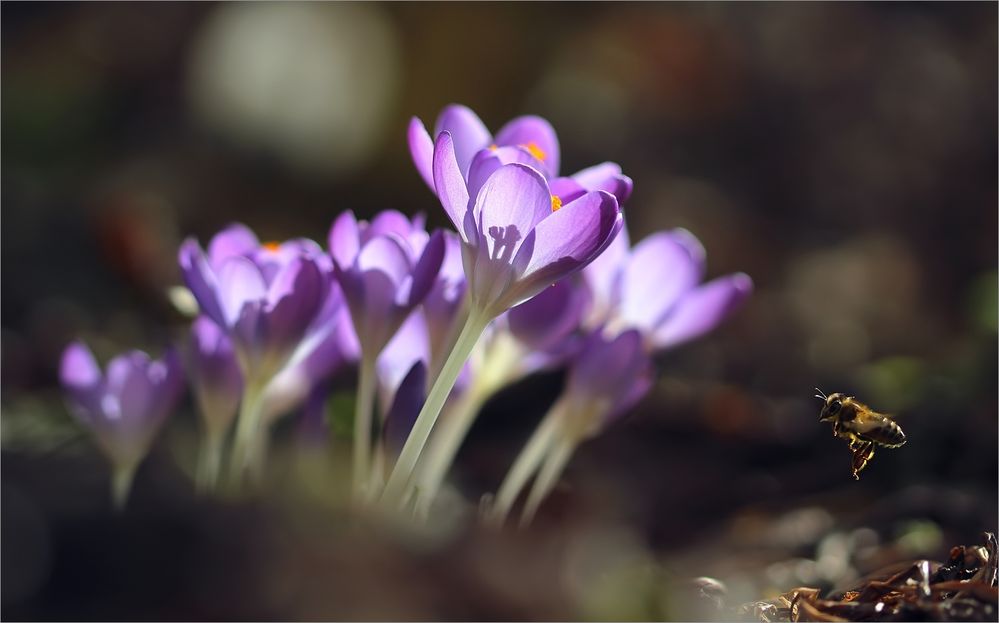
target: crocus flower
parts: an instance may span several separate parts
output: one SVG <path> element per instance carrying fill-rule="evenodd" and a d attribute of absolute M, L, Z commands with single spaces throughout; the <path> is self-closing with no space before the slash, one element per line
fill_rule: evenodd
<path fill-rule="evenodd" d="M 111 463 L 113 472 L 112 485 L 113 500 L 119 508 L 125 504 L 136 468 L 148 452 L 154 438 L 179 398 L 183 388 L 183 378 L 176 355 L 170 350 L 161 360 L 151 360 L 147 354 L 140 351 L 129 351 L 112 359 L 103 374 L 90 350 L 82 342 L 73 342 L 63 352 L 60 368 L 60 380 L 67 394 L 72 411 L 79 421 L 88 428 Z"/>
<path fill-rule="evenodd" d="M 222 451 L 225 437 L 236 416 L 243 391 L 243 378 L 229 337 L 215 322 L 204 316 L 200 316 L 192 324 L 187 358 L 190 382 L 201 417 L 203 431 L 197 476 L 198 486 L 202 491 L 214 488 L 218 479 Z"/>
<path fill-rule="evenodd" d="M 534 168 L 518 163 L 502 165 L 490 174 L 475 196 L 470 195 L 468 185 L 459 170 L 451 136 L 445 132 L 437 139 L 433 162 L 435 183 L 442 205 L 461 236 L 465 272 L 472 304 L 480 310 L 487 310 L 494 316 L 540 292 L 543 288 L 580 269 L 594 259 L 611 241 L 623 223 L 616 198 L 605 191 L 589 191 L 567 204 L 552 194 L 546 178 Z"/>
<path fill-rule="evenodd" d="M 628 234 L 625 228 L 603 254 L 583 271 L 593 295 L 593 306 L 588 322 L 590 326 L 605 325 L 612 332 L 633 327 L 641 332 L 648 350 L 658 351 L 692 340 L 710 331 L 747 299 L 753 288 L 752 280 L 743 273 L 730 274 L 702 284 L 705 267 L 705 252 L 698 240 L 688 231 L 680 229 L 655 233 L 630 249 Z"/>
<path fill-rule="evenodd" d="M 390 210 L 379 213 L 371 222 L 357 221 L 352 211 L 346 211 L 334 221 L 329 234 L 330 252 L 338 279 L 349 307 L 363 357 L 377 355 L 416 305 L 421 302 L 433 286 L 444 255 L 445 242 L 441 231 L 429 236 L 423 226 L 421 216 L 411 221 L 399 212 Z"/>
<path fill-rule="evenodd" d="M 262 436 L 266 431 L 262 409 L 262 395 L 269 381 L 293 359 L 303 359 L 328 336 L 333 327 L 328 321 L 341 303 L 332 284 L 332 263 L 315 242 L 303 239 L 261 245 L 249 228 L 236 224 L 222 231 L 210 241 L 207 255 L 193 238 L 185 241 L 180 250 L 179 259 L 185 281 L 203 313 L 228 333 L 233 343 L 245 382 L 232 459 L 232 471 L 238 475 L 253 467 L 258 475 L 262 467 Z"/>
<path fill-rule="evenodd" d="M 504 157 L 512 159 L 529 158 L 547 176 L 557 176 L 559 170 L 560 152 L 556 133 L 548 121 L 538 116 L 523 116 L 512 120 L 502 127 L 494 138 L 479 117 L 470 109 L 461 105 L 453 104 L 444 108 L 438 117 L 432 137 L 421 120 L 415 117 L 411 120 L 408 131 L 409 146 L 414 163 L 422 178 L 432 190 L 436 189 L 432 164 L 434 157 L 434 139 L 446 131 L 453 137 L 456 161 L 460 172 L 464 175 L 468 174 L 473 158 L 483 150 L 491 149 L 505 153 Z"/>
<path fill-rule="evenodd" d="M 466 282 L 462 261 L 461 240 L 454 232 L 443 231 L 445 250 L 442 263 L 434 284 L 423 302 L 423 309 L 429 335 L 429 344 L 431 356 L 430 370 L 435 371 L 439 370 L 452 345 L 453 340 L 463 318 L 463 304 L 465 300 Z"/>
<path fill-rule="evenodd" d="M 247 384 L 261 386 L 284 365 L 295 350 L 309 335 L 311 330 L 325 330 L 312 324 L 322 308 L 329 289 L 330 276 L 321 265 L 321 249 L 311 241 L 298 240 L 277 244 L 260 245 L 253 233 L 243 225 L 232 225 L 213 237 L 206 255 L 194 239 L 187 239 L 180 248 L 179 259 L 185 282 L 197 301 L 202 312 L 227 332 L 232 338 Z"/>
<path fill-rule="evenodd" d="M 444 256 L 445 244 L 442 232 L 427 235 L 421 216 L 411 221 L 399 212 L 389 210 L 378 214 L 371 222 L 357 221 L 352 211 L 345 212 L 333 222 L 329 235 L 329 247 L 337 278 L 343 290 L 360 347 L 361 356 L 355 418 L 353 485 L 355 499 L 361 499 L 370 490 L 369 475 L 371 467 L 371 433 L 373 405 L 376 390 L 375 363 L 379 354 L 412 311 L 426 296 L 434 284 Z"/>
<path fill-rule="evenodd" d="M 434 146 L 432 163 L 434 186 L 441 203 L 461 237 L 463 262 L 467 284 L 468 316 L 449 356 L 429 393 L 423 409 L 387 483 L 383 497 L 389 504 L 396 504 L 403 498 L 420 455 L 453 384 L 483 331 L 493 318 L 588 264 L 608 245 L 623 223 L 616 197 L 604 190 L 591 191 L 566 204 L 552 194 L 546 176 L 534 167 L 518 162 L 500 165 L 487 159 L 473 158 L 466 178 L 462 171 L 451 134 L 445 131 L 440 134 Z M 488 167 L 488 175 L 478 171 L 478 166 Z"/>

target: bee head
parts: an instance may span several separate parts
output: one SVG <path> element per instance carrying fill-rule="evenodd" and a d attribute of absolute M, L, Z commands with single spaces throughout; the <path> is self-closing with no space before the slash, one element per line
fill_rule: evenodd
<path fill-rule="evenodd" d="M 825 403 L 820 414 L 820 421 L 828 421 L 836 419 L 840 412 L 843 406 L 843 402 L 846 397 L 840 393 L 833 393 L 825 398 Z"/>

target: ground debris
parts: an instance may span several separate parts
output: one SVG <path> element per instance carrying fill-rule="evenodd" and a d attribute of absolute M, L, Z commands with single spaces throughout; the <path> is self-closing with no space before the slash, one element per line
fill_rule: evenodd
<path fill-rule="evenodd" d="M 875 573 L 849 589 L 831 594 L 822 599 L 820 589 L 804 587 L 792 589 L 774 599 L 747 603 L 737 608 L 735 614 L 742 620 L 760 621 L 764 623 L 804 621 L 995 621 L 999 612 L 999 589 L 997 585 L 997 542 L 994 533 L 985 533 L 983 546 L 957 546 L 951 550 L 949 559 L 942 564 L 919 559 L 897 572 Z"/>

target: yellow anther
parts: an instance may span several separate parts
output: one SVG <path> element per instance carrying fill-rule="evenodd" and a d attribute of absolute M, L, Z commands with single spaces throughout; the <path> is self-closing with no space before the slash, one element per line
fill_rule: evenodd
<path fill-rule="evenodd" d="M 280 248 L 280 243 L 273 241 L 262 243 L 262 247 L 266 250 L 270 252 L 277 252 Z"/>
<path fill-rule="evenodd" d="M 489 150 L 494 152 L 498 150 L 498 146 L 494 143 L 495 144 L 491 144 L 488 148 Z"/>
<path fill-rule="evenodd" d="M 541 149 L 535 142 L 532 141 L 526 144 L 521 144 L 520 147 L 524 148 L 533 156 L 537 159 L 544 162 L 547 156 L 546 152 Z"/>
<path fill-rule="evenodd" d="M 552 212 L 558 211 L 562 206 L 562 202 L 560 198 L 556 195 L 551 195 L 551 204 Z"/>

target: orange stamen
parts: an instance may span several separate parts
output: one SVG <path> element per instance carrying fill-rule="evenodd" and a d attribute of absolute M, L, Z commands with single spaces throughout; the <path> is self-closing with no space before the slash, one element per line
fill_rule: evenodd
<path fill-rule="evenodd" d="M 562 202 L 560 198 L 556 195 L 551 195 L 551 204 L 552 212 L 558 211 L 562 206 Z"/>
<path fill-rule="evenodd" d="M 541 149 L 535 142 L 532 141 L 528 143 L 520 145 L 520 147 L 524 148 L 533 156 L 540 161 L 545 161 L 547 157 L 546 152 Z"/>
<path fill-rule="evenodd" d="M 270 252 L 277 252 L 280 248 L 280 243 L 273 241 L 262 243 L 262 247 L 266 250 Z"/>

